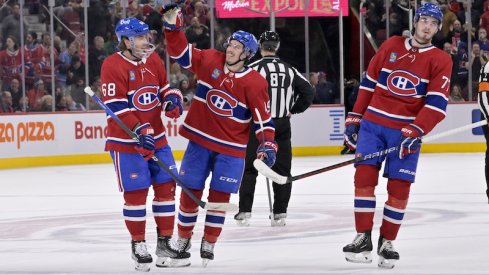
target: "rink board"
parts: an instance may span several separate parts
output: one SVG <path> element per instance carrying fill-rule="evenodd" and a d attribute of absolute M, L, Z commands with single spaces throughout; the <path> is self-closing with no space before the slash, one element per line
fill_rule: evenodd
<path fill-rule="evenodd" d="M 73 113 L 63 112 L 57 113 L 1 115 L 0 118 L 0 169 L 38 166 L 72 164 L 103 163 L 110 162 L 110 157 L 104 150 L 104 146 L 106 134 L 106 120 L 105 113 L 99 112 L 93 112 Z M 292 142 L 294 156 L 334 155 L 340 152 L 343 142 L 344 118 L 344 108 L 340 105 L 322 105 L 310 107 L 305 113 L 292 116 Z M 485 143 L 480 126 L 479 128 L 446 137 L 423 145 L 423 152 L 481 152 L 485 150 Z M 433 134 L 470 124 L 479 120 L 481 116 L 476 103 L 466 103 L 464 104 L 449 104 L 447 112 L 447 118 L 434 129 Z M 179 120 L 170 120 L 163 116 L 164 123 L 167 130 L 167 137 L 172 148 L 176 159 L 181 159 L 187 144 L 187 140 L 179 135 L 177 130 L 186 116 L 186 111 Z"/>

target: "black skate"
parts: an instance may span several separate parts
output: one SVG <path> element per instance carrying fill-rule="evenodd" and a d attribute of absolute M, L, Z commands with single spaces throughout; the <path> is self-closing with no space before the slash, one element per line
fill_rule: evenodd
<path fill-rule="evenodd" d="M 165 236 L 158 236 L 156 254 L 158 257 L 156 264 L 157 267 L 185 267 L 190 265 L 190 253 L 176 249 L 171 246 L 171 237 Z"/>
<path fill-rule="evenodd" d="M 251 213 L 252 212 L 238 212 L 234 217 L 238 226 L 248 226 L 250 225 Z"/>
<path fill-rule="evenodd" d="M 367 231 L 365 232 L 361 232 L 357 234 L 352 243 L 349 244 L 342 248 L 345 255 L 345 259 L 350 262 L 359 263 L 371 263 L 372 261 L 371 250 L 372 252 L 373 248 L 371 237 L 371 231 Z"/>
<path fill-rule="evenodd" d="M 135 262 L 135 270 L 139 271 L 148 272 L 150 271 L 150 266 L 152 262 L 152 257 L 148 251 L 147 248 L 146 244 L 144 240 L 140 241 L 137 241 L 133 240 L 132 242 L 131 240 L 132 254 L 132 258 Z"/>
<path fill-rule="evenodd" d="M 379 255 L 379 259 L 378 266 L 381 268 L 391 269 L 395 267 L 395 262 L 399 260 L 399 253 L 395 250 L 393 246 L 392 241 L 388 240 L 387 241 L 384 237 L 380 236 L 378 243 L 378 247 L 377 254 Z"/>
<path fill-rule="evenodd" d="M 214 249 L 215 243 L 210 243 L 203 238 L 202 237 L 202 241 L 200 250 L 200 254 L 203 261 L 202 264 L 203 267 L 206 267 L 209 261 L 214 259 Z"/>

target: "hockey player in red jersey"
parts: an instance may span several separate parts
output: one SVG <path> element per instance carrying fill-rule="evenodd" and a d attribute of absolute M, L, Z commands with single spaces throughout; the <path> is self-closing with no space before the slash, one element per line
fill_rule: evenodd
<path fill-rule="evenodd" d="M 371 235 L 376 204 L 375 192 L 382 163 L 385 159 L 383 176 L 387 178 L 388 199 L 385 203 L 377 250 L 379 257 L 378 266 L 384 268 L 393 268 L 399 256 L 392 243 L 396 238 L 404 216 L 410 191 L 410 186 L 414 182 L 421 144 L 421 138 L 428 133 L 445 117 L 449 91 L 452 63 L 449 55 L 431 44 L 432 37 L 441 29 L 443 15 L 439 7 L 431 3 L 425 3 L 415 13 L 413 38 L 408 38 L 396 36 L 389 39 L 382 44 L 370 63 L 365 77 L 362 81 L 353 111 L 348 113 L 345 124 L 345 142 L 352 150 L 356 149 L 356 156 L 363 156 L 396 146 L 399 150 L 382 156 L 355 163 L 356 170 L 354 178 L 355 195 L 354 204 L 355 222 L 357 234 L 352 243 L 343 248 L 347 261 L 353 262 L 368 263 L 372 261 L 371 253 L 373 249 Z"/>
<path fill-rule="evenodd" d="M 101 69 L 102 100 L 123 122 L 139 136 L 139 143 L 135 142 L 114 120 L 107 116 L 108 129 L 105 149 L 109 151 L 114 163 L 117 179 L 124 198 L 123 214 L 127 228 L 132 238 L 132 257 L 135 261 L 137 270 L 148 271 L 152 260 L 151 254 L 147 251 L 145 240 L 146 214 L 146 203 L 149 187 L 153 186 L 154 194 L 152 209 L 157 228 L 157 243 L 156 254 L 159 258 L 155 264 L 159 267 L 178 266 L 180 262 L 173 260 L 190 257 L 190 253 L 177 251 L 171 247 L 170 242 L 174 230 L 175 208 L 175 193 L 176 183 L 151 157 L 155 155 L 176 174 L 178 173 L 172 153 L 167 141 L 161 116 L 162 110 L 169 118 L 178 118 L 182 113 L 182 96 L 179 90 L 169 88 L 164 63 L 154 51 L 154 46 L 150 44 L 149 27 L 143 22 L 135 18 L 125 18 L 117 23 L 115 31 L 119 41 L 119 51 L 106 58 Z"/>
<path fill-rule="evenodd" d="M 246 149 L 249 137 L 250 120 L 254 121 L 256 135 L 260 141 L 262 133 L 266 136 L 258 149 L 258 157 L 263 159 L 267 165 L 272 166 L 276 157 L 277 146 L 274 140 L 275 132 L 269 109 L 269 100 L 266 80 L 256 71 L 244 65 L 258 50 L 258 42 L 252 34 L 242 31 L 233 32 L 225 44 L 226 52 L 222 53 L 214 49 L 201 50 L 188 43 L 182 30 L 182 13 L 174 4 L 163 7 L 165 34 L 169 54 L 183 67 L 197 74 L 199 78 L 195 95 L 185 120 L 179 133 L 190 140 L 184 156 L 179 175 L 197 197 L 202 197 L 206 179 L 211 172 L 208 202 L 229 202 L 231 193 L 237 193 L 242 179 Z M 198 205 L 182 192 L 181 192 L 178 221 L 179 247 L 185 251 L 190 249 L 192 233 L 197 220 L 198 212 Z M 222 230 L 226 212 L 207 210 L 204 233 L 201 243 L 200 253 L 204 266 L 214 258 L 214 247 Z M 263 130 L 260 126 L 255 110 L 259 112 L 264 124 Z"/>

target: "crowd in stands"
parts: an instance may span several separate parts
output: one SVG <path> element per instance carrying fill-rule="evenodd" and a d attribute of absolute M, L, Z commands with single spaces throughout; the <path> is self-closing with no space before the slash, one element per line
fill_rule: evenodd
<path fill-rule="evenodd" d="M 91 0 L 87 12 L 88 26 L 84 27 L 84 10 L 81 0 L 56 0 L 53 8 L 55 37 L 51 38 L 50 32 L 30 30 L 25 17 L 20 20 L 20 6 L 17 1 L 0 0 L 0 99 L 1 97 L 0 113 L 11 112 L 79 111 L 99 109 L 98 105 L 85 95 L 83 88 L 89 84 L 96 93 L 100 93 L 100 69 L 104 58 L 117 51 L 118 42 L 114 31 L 116 22 L 123 17 L 124 12 L 120 1 L 98 0 Z M 211 48 L 207 4 L 200 0 L 173 1 L 182 7 L 186 28 L 185 32 L 190 43 L 201 49 Z M 162 59 L 166 60 L 166 49 L 162 32 L 162 16 L 152 0 L 129 0 L 125 16 L 135 17 L 146 22 L 154 34 L 152 43 L 156 46 L 156 51 Z M 182 70 L 178 64 L 171 62 L 170 87 L 182 89 L 188 107 L 193 97 L 197 79 L 186 70 Z M 40 24 L 44 24 L 46 31 L 50 29 L 48 0 L 24 0 L 24 15 L 38 17 Z M 23 22 L 24 34 L 24 61 L 22 66 L 21 39 L 21 22 Z M 222 42 L 230 35 L 230 31 L 217 32 L 217 39 Z M 25 74 L 25 96 L 21 85 L 23 70 Z M 85 50 L 85 33 L 87 33 L 89 50 Z M 86 62 L 88 58 L 88 83 L 86 75 Z M 50 47 L 53 39 L 54 48 Z M 51 52 L 54 57 L 51 63 Z"/>

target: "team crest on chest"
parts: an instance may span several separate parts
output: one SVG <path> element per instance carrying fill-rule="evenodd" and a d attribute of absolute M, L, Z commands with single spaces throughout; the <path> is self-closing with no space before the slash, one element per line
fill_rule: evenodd
<path fill-rule="evenodd" d="M 228 117 L 233 116 L 233 108 L 237 107 L 238 101 L 233 97 L 227 93 L 221 90 L 214 89 L 210 89 L 207 93 L 206 98 L 206 102 L 209 109 L 214 113 L 220 116 Z"/>
<path fill-rule="evenodd" d="M 160 101 L 158 91 L 158 86 L 143 86 L 138 89 L 133 93 L 132 98 L 132 105 L 138 110 L 144 112 L 152 110 L 160 104 Z"/>
<path fill-rule="evenodd" d="M 413 96 L 417 94 L 416 88 L 420 83 L 421 81 L 419 77 L 409 72 L 400 70 L 392 71 L 387 78 L 387 87 L 389 91 L 399 96 Z"/>

